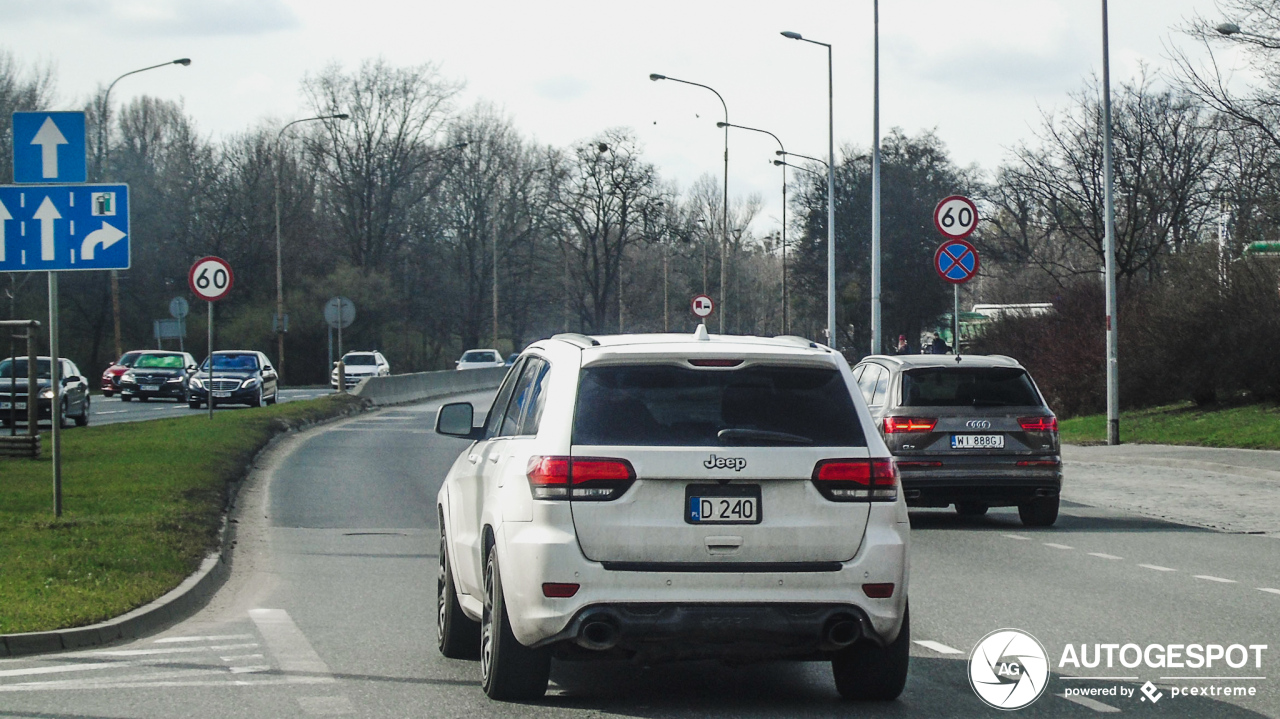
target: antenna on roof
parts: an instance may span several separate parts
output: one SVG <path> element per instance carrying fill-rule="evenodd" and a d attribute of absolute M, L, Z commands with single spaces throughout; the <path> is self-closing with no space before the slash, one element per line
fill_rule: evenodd
<path fill-rule="evenodd" d="M 709 341 L 709 334 L 704 323 L 700 323 L 696 329 L 694 335 L 694 339 L 698 341 Z"/>

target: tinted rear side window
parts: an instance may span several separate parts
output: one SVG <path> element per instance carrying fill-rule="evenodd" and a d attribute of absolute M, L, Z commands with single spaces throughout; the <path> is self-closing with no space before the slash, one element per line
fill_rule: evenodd
<path fill-rule="evenodd" d="M 1011 406 L 1041 406 L 1041 400 L 1025 370 L 1014 368 L 926 368 L 903 372 L 902 389 L 903 406 L 988 407 Z"/>
<path fill-rule="evenodd" d="M 573 443 L 585 445 L 676 446 L 865 446 L 866 442 L 847 386 L 837 370 L 758 366 L 728 371 L 707 371 L 672 366 L 651 365 L 590 368 L 582 370 L 574 422 Z"/>

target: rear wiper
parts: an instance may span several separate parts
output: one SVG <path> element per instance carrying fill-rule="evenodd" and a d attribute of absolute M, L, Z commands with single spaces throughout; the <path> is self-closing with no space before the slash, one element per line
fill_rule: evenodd
<path fill-rule="evenodd" d="M 788 433 L 763 430 L 736 428 L 729 428 L 718 431 L 717 436 L 721 441 L 730 442 L 736 440 L 753 440 L 794 444 L 812 444 L 813 440 L 807 437 Z"/>

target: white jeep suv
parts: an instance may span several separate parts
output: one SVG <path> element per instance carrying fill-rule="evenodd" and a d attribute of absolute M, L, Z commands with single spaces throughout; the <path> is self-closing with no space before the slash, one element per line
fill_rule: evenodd
<path fill-rule="evenodd" d="M 480 658 L 483 689 L 492 699 L 511 700 L 538 698 L 546 691 L 551 661 L 616 658 L 644 663 L 709 658 L 740 662 L 788 658 L 831 661 L 837 687 L 844 698 L 890 700 L 901 694 L 908 671 L 909 627 L 907 600 L 909 523 L 894 466 L 840 353 L 800 338 L 709 336 L 702 326 L 695 335 L 556 336 L 528 347 L 505 378 L 482 427 L 473 427 L 473 407 L 466 402 L 444 405 L 437 416 L 437 432 L 475 440 L 454 463 L 438 495 L 440 538 L 438 593 L 439 648 L 447 658 Z"/>

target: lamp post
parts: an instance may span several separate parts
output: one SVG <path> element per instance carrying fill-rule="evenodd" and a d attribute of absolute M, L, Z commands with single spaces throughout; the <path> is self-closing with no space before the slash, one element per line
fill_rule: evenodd
<path fill-rule="evenodd" d="M 786 221 L 787 197 L 786 168 L 782 166 L 782 194 L 781 245 L 782 279 L 782 334 L 788 334 L 788 314 L 786 240 Z M 774 133 L 761 129 L 727 123 L 717 123 L 717 126 L 729 127 L 768 135 L 776 141 L 779 147 L 778 151 L 782 156 L 786 155 L 785 147 L 781 141 Z"/>
<path fill-rule="evenodd" d="M 709 86 L 694 82 L 679 79 L 655 73 L 650 73 L 649 77 L 651 81 L 667 80 L 703 88 L 714 93 L 721 103 L 724 110 L 724 186 L 723 195 L 720 282 L 719 332 L 723 334 L 725 330 L 727 283 L 726 268 L 727 264 L 728 226 L 728 138 L 728 129 L 729 118 L 726 104 L 722 96 L 715 90 Z"/>
<path fill-rule="evenodd" d="M 313 121 L 333 119 L 344 120 L 349 118 L 348 114 L 340 113 L 299 119 L 288 123 L 280 129 L 274 143 L 276 166 L 276 171 L 273 175 L 276 270 L 276 317 L 275 326 L 277 338 L 277 382 L 283 383 L 285 358 L 284 349 L 284 307 L 282 275 L 281 211 L 280 206 L 280 182 L 283 162 L 280 156 L 281 141 L 286 130 L 296 124 Z"/>
<path fill-rule="evenodd" d="M 835 258 L 834 141 L 832 45 L 806 38 L 797 32 L 785 31 L 780 34 L 789 39 L 798 40 L 825 47 L 828 55 L 828 102 L 829 106 L 828 119 L 829 159 L 827 163 L 828 175 L 828 254 L 827 341 L 830 346 L 836 348 Z M 877 245 L 874 233 L 875 222 L 873 222 L 873 245 Z"/>
<path fill-rule="evenodd" d="M 128 76 L 155 69 L 172 65 L 190 66 L 191 62 L 190 58 L 182 58 L 172 61 L 142 68 L 122 74 L 113 80 L 109 85 L 103 96 L 98 126 L 98 147 L 99 159 L 97 171 L 99 182 L 105 179 L 109 157 L 109 100 L 110 94 L 116 83 Z M 110 275 L 114 332 L 114 348 L 117 359 L 123 354 L 119 295 L 118 270 L 111 270 Z"/>
<path fill-rule="evenodd" d="M 1105 182 L 1104 199 L 1105 242 L 1104 247 L 1105 275 L 1107 404 L 1108 445 L 1119 445 L 1119 400 L 1117 346 L 1118 340 L 1115 262 L 1114 187 L 1112 145 L 1112 131 L 1109 64 L 1108 0 L 1101 0 L 1102 24 L 1104 165 Z"/>

